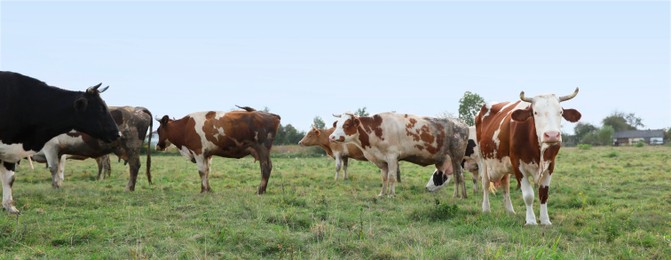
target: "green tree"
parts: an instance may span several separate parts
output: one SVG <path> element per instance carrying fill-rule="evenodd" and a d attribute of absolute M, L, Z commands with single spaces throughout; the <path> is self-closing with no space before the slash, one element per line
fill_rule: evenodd
<path fill-rule="evenodd" d="M 615 111 L 610 115 L 602 120 L 603 126 L 611 126 L 614 130 L 616 132 L 630 130 L 636 130 L 638 126 L 643 128 L 642 119 L 638 117 L 633 113 L 626 114 L 622 112 Z"/>
<path fill-rule="evenodd" d="M 479 112 L 481 108 L 485 103 L 484 99 L 479 95 L 475 93 L 469 92 L 471 91 L 466 91 L 463 96 L 459 101 L 459 118 L 463 121 L 470 126 L 474 126 L 474 118 Z"/>
<path fill-rule="evenodd" d="M 318 129 L 324 129 L 325 127 L 325 123 L 321 117 L 317 116 L 313 119 L 313 123 L 312 126 Z"/>
<path fill-rule="evenodd" d="M 594 131 L 597 131 L 598 129 L 596 126 L 592 125 L 593 124 L 578 122 L 574 128 L 575 135 L 577 140 L 580 140 L 588 134 Z"/>
<path fill-rule="evenodd" d="M 590 132 L 583 137 L 580 142 L 582 144 L 588 144 L 597 146 L 612 145 L 613 141 L 614 130 L 613 127 L 605 125 L 600 129 Z"/>
<path fill-rule="evenodd" d="M 369 116 L 369 113 L 365 110 L 367 109 L 366 107 L 362 107 L 362 108 L 357 109 L 354 114 L 358 116 L 362 116 L 365 117 Z"/>
<path fill-rule="evenodd" d="M 670 142 L 671 142 L 671 127 L 670 127 L 666 129 L 664 137 L 664 143 L 667 144 Z"/>

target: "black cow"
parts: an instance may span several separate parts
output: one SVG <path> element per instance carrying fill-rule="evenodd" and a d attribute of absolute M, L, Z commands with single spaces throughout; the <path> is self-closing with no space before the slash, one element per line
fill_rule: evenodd
<path fill-rule="evenodd" d="M 34 154 L 41 149 L 51 138 L 74 129 L 91 135 L 107 142 L 115 141 L 120 135 L 118 128 L 109 112 L 106 104 L 101 98 L 99 94 L 108 88 L 99 89 L 101 84 L 88 88 L 85 92 L 64 90 L 56 87 L 50 86 L 39 80 L 13 72 L 0 72 L 0 176 L 3 186 L 3 208 L 14 214 L 20 213 L 13 204 L 12 189 L 14 179 L 15 163 L 26 157 Z"/>

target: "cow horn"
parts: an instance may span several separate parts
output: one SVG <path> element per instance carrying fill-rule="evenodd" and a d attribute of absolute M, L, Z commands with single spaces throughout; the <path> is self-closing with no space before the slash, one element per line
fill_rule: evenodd
<path fill-rule="evenodd" d="M 154 119 L 159 122 L 162 121 L 160 120 L 162 119 L 157 116 L 155 116 Z"/>
<path fill-rule="evenodd" d="M 560 102 L 572 99 L 573 98 L 578 94 L 579 90 L 579 89 L 577 86 L 575 90 L 572 94 L 565 96 L 563 96 L 559 97 L 559 102 Z"/>
<path fill-rule="evenodd" d="M 98 90 L 98 88 L 103 84 L 101 83 L 100 83 L 96 85 L 88 88 L 86 91 L 87 93 L 92 94 L 96 93 Z"/>
<path fill-rule="evenodd" d="M 521 91 L 520 94 L 520 100 L 531 103 L 534 101 L 532 99 L 528 98 L 525 97 L 524 91 Z"/>
<path fill-rule="evenodd" d="M 103 88 L 98 90 L 98 93 L 102 93 L 106 91 L 109 87 L 110 86 L 107 86 Z"/>
<path fill-rule="evenodd" d="M 332 114 L 334 117 L 339 118 L 343 115 L 341 114 Z"/>

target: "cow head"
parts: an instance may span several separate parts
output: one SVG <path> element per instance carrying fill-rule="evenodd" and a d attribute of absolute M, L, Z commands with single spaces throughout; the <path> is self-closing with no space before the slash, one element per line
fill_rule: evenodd
<path fill-rule="evenodd" d="M 84 92 L 74 101 L 75 119 L 75 125 L 74 129 L 90 135 L 106 142 L 110 142 L 119 138 L 120 134 L 117 125 L 113 119 L 104 100 L 100 97 L 100 93 L 104 92 L 108 87 L 100 89 L 101 83 L 89 88 Z"/>
<path fill-rule="evenodd" d="M 158 135 L 158 139 L 159 139 L 156 145 L 156 150 L 160 151 L 164 151 L 167 147 L 171 145 L 170 141 L 168 139 L 168 130 L 169 124 L 172 120 L 166 115 L 165 115 L 160 119 L 156 119 L 160 124 L 160 125 L 157 130 Z"/>
<path fill-rule="evenodd" d="M 329 137 L 330 142 L 350 142 L 359 136 L 358 129 L 360 122 L 358 117 L 350 113 L 346 113 L 342 115 L 333 115 L 339 119 L 334 123 L 334 129 L 333 133 Z"/>
<path fill-rule="evenodd" d="M 299 145 L 304 146 L 318 145 L 319 143 L 319 138 L 321 135 L 321 130 L 316 128 L 317 127 L 312 126 L 312 128 L 298 143 Z"/>
<path fill-rule="evenodd" d="M 435 192 L 441 189 L 446 186 L 449 182 L 451 178 L 451 175 L 447 175 L 443 172 L 437 169 L 436 169 L 430 178 L 428 182 L 425 187 L 427 191 L 431 192 Z"/>
<path fill-rule="evenodd" d="M 570 122 L 576 122 L 581 118 L 581 114 L 576 109 L 565 109 L 561 107 L 560 102 L 572 99 L 578 94 L 579 89 L 577 87 L 572 94 L 565 96 L 557 97 L 555 94 L 541 95 L 530 98 L 525 97 L 524 92 L 519 93 L 521 101 L 529 102 L 530 106 L 525 109 L 517 110 L 512 113 L 512 119 L 516 121 L 524 121 L 532 117 L 534 123 L 539 143 L 547 145 L 561 144 L 561 117 Z"/>

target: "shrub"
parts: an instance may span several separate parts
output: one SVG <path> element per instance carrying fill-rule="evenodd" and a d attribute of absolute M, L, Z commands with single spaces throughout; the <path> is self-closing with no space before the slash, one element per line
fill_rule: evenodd
<path fill-rule="evenodd" d="M 588 150 L 592 148 L 592 145 L 588 144 L 578 144 L 578 148 L 581 150 Z"/>

